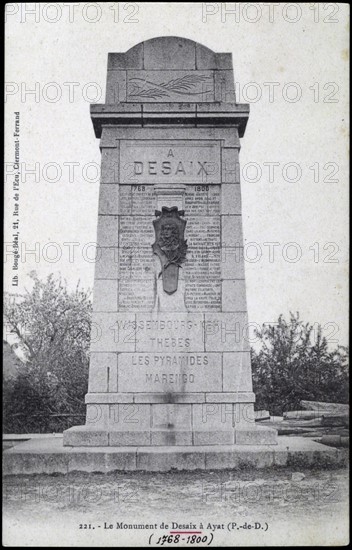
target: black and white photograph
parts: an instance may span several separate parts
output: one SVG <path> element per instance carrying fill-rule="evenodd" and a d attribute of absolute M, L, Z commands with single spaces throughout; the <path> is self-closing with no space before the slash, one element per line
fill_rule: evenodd
<path fill-rule="evenodd" d="M 148 2 L 6 3 L 5 9 L 4 315 L 3 330 L 3 545 L 7 547 L 111 547 L 346 546 L 349 542 L 349 291 L 349 3 L 258 3 Z"/>

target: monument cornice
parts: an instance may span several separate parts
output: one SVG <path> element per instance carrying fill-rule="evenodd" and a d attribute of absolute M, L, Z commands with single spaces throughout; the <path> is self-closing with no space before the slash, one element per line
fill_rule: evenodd
<path fill-rule="evenodd" d="M 153 126 L 164 127 L 177 126 L 182 127 L 186 126 L 193 127 L 238 127 L 239 137 L 243 137 L 249 115 L 249 105 L 232 103 L 220 104 L 184 104 L 180 103 L 154 104 L 127 103 L 123 104 L 93 104 L 89 107 L 96 137 L 100 139 L 103 126 L 135 126 L 146 127 Z"/>

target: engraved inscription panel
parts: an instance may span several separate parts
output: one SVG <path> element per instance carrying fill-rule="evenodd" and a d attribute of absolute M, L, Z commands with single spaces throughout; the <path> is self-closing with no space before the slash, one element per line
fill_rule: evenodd
<path fill-rule="evenodd" d="M 208 140 L 122 140 L 120 144 L 120 184 L 149 184 L 166 183 L 175 184 L 179 183 L 208 184 L 220 183 L 221 179 L 220 148 L 219 142 Z"/>
<path fill-rule="evenodd" d="M 125 185 L 119 187 L 119 215 L 149 215 L 153 216 L 156 204 L 153 186 L 135 184 L 133 185 Z"/>
<path fill-rule="evenodd" d="M 137 247 L 132 244 L 130 245 L 126 245 L 119 249 L 119 260 L 118 264 L 119 270 L 118 275 L 121 280 L 138 279 L 155 279 L 155 272 L 154 268 L 155 258 L 151 246 L 141 247 Z"/>
<path fill-rule="evenodd" d="M 187 217 L 202 215 L 208 215 L 212 216 L 216 215 L 220 215 L 220 185 L 202 185 L 186 186 L 184 207 Z"/>
<path fill-rule="evenodd" d="M 151 245 L 154 239 L 154 229 L 150 217 L 142 216 L 119 216 L 119 247 L 129 249 L 133 248 L 136 250 L 140 247 Z"/>
<path fill-rule="evenodd" d="M 170 352 L 183 353 L 191 351 L 204 351 L 204 328 L 203 315 L 199 314 L 175 313 L 145 314 L 137 314 L 136 335 L 136 350 L 144 352 L 161 352 L 165 353 Z"/>
<path fill-rule="evenodd" d="M 186 282 L 185 299 L 187 310 L 192 311 L 220 311 L 221 307 L 221 283 L 215 280 L 195 280 Z"/>
<path fill-rule="evenodd" d="M 221 232 L 219 216 L 194 216 L 189 219 L 187 235 L 189 244 L 189 249 L 188 260 L 184 267 L 185 285 L 185 302 L 188 311 L 221 311 L 221 241 L 220 234 Z M 218 207 L 215 200 L 211 207 L 213 211 Z"/>
<path fill-rule="evenodd" d="M 184 200 L 186 208 L 185 217 L 187 223 L 185 234 L 188 244 L 187 260 L 183 263 L 180 275 L 185 281 L 185 303 L 188 311 L 221 311 L 221 268 L 220 186 L 190 185 L 186 187 Z M 119 215 L 119 281 L 149 279 L 156 279 L 160 270 L 158 262 L 153 257 L 152 244 L 155 238 L 153 226 L 155 193 L 151 185 L 120 186 L 120 206 L 124 205 L 124 215 Z M 128 305 L 134 310 L 146 311 L 154 307 L 154 298 L 149 285 L 144 300 L 139 286 L 135 285 L 137 293 L 135 298 L 132 285 L 119 285 L 119 310 L 128 310 Z"/>
<path fill-rule="evenodd" d="M 160 392 L 164 393 L 222 391 L 221 362 L 221 353 L 173 353 L 123 353 L 118 356 L 118 383 L 120 392 Z"/>
<path fill-rule="evenodd" d="M 129 170 L 136 170 L 138 182 L 119 186 L 119 281 L 137 281 L 136 285 L 119 285 L 119 310 L 128 311 L 128 303 L 132 311 L 151 311 L 155 304 L 150 285 L 146 287 L 145 301 L 138 285 L 138 281 L 147 279 L 156 280 L 160 270 L 158 262 L 153 258 L 152 245 L 155 239 L 153 225 L 157 203 L 157 193 L 152 183 L 158 184 L 162 180 L 170 183 L 170 188 L 185 176 L 184 172 L 193 166 L 193 178 L 195 172 L 216 171 L 219 144 L 215 141 L 190 141 L 139 140 L 121 142 L 121 153 Z M 187 222 L 185 234 L 188 244 L 187 260 L 183 263 L 180 275 L 185 281 L 185 305 L 188 312 L 207 311 L 221 311 L 221 227 L 220 223 L 221 205 L 221 193 L 219 184 L 187 182 L 181 202 L 185 211 L 184 218 Z M 138 292 L 135 298 L 133 287 Z M 170 177 L 173 170 L 174 176 Z"/>
<path fill-rule="evenodd" d="M 135 279 L 131 280 L 120 280 L 118 288 L 118 299 L 119 311 L 148 311 L 153 309 L 155 300 L 154 282 L 149 279 Z"/>

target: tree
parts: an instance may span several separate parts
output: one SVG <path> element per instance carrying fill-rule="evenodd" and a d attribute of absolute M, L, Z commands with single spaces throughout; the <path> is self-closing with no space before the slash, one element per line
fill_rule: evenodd
<path fill-rule="evenodd" d="M 4 382 L 4 407 L 5 431 L 52 431 L 60 428 L 60 416 L 55 417 L 52 415 L 85 414 L 84 397 L 87 391 L 88 369 L 88 357 L 91 321 L 91 308 L 90 291 L 81 290 L 78 284 L 74 292 L 69 292 L 65 283 L 51 275 L 42 282 L 33 271 L 30 276 L 34 282 L 32 291 L 22 295 L 6 294 L 4 312 L 6 324 L 17 340 L 17 344 L 24 357 L 24 364 L 17 378 Z"/>
<path fill-rule="evenodd" d="M 295 316 L 291 313 L 288 323 L 281 314 L 276 325 L 263 325 L 261 329 L 256 331 L 261 347 L 259 351 L 252 349 L 251 354 L 254 390 L 257 402 L 257 408 L 269 410 L 273 414 L 281 415 L 284 411 L 300 409 L 299 402 L 303 399 L 307 400 L 348 403 L 348 349 L 342 346 L 337 346 L 335 350 L 330 350 L 326 338 L 322 336 L 322 330 L 320 324 L 316 330 L 313 325 L 300 321 L 298 312 Z"/>

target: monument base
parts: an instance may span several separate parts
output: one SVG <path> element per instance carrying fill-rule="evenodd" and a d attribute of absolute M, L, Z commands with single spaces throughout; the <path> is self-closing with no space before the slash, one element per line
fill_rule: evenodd
<path fill-rule="evenodd" d="M 164 447 L 166 446 L 132 447 L 79 447 L 63 446 L 62 434 L 50 435 L 41 434 L 35 438 L 30 434 L 24 434 L 23 438 L 34 438 L 15 442 L 15 446 L 4 451 L 3 456 L 3 475 L 59 474 L 67 474 L 71 472 L 106 472 L 121 471 L 127 472 L 136 471 L 163 472 L 178 470 L 214 470 L 229 469 L 238 470 L 277 467 L 308 468 L 324 467 L 337 468 L 347 466 L 348 450 L 328 447 L 307 438 L 278 436 L 277 445 L 205 445 L 196 447 L 184 446 Z"/>
<path fill-rule="evenodd" d="M 63 434 L 63 445 L 77 447 L 115 447 L 138 446 L 138 447 L 159 446 L 175 447 L 180 446 L 225 445 L 277 445 L 277 430 L 264 426 L 253 425 L 245 429 L 240 429 L 212 431 L 185 431 L 168 429 L 162 430 L 136 431 L 101 430 L 85 425 L 83 426 L 75 426 L 67 430 Z"/>
<path fill-rule="evenodd" d="M 88 393 L 86 397 L 87 413 L 85 425 L 72 427 L 63 433 L 63 442 L 64 446 L 80 446 L 87 447 L 102 446 L 113 447 L 136 446 L 171 446 L 230 445 L 251 445 L 262 444 L 275 445 L 277 441 L 277 431 L 271 428 L 260 426 L 255 422 L 254 403 L 254 394 L 250 392 L 219 392 L 206 394 L 182 393 L 129 394 L 123 393 Z"/>

